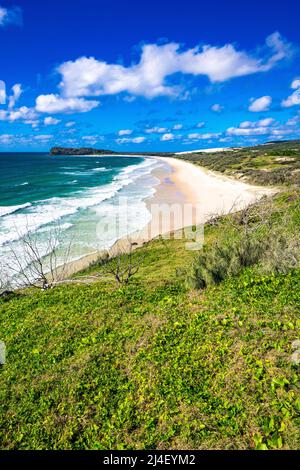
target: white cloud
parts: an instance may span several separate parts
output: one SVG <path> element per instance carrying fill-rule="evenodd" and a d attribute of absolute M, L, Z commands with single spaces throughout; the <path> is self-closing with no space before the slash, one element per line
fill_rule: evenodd
<path fill-rule="evenodd" d="M 138 137 L 132 138 L 127 138 L 123 137 L 123 138 L 116 139 L 116 141 L 118 144 L 129 143 L 135 143 L 137 144 L 142 143 L 146 141 L 146 138 L 142 136 Z"/>
<path fill-rule="evenodd" d="M 168 129 L 164 127 L 152 127 L 154 128 L 149 128 L 145 130 L 145 132 L 150 134 L 153 133 L 165 133 Z"/>
<path fill-rule="evenodd" d="M 196 127 L 200 129 L 204 127 L 206 123 L 202 121 L 202 122 L 197 123 Z"/>
<path fill-rule="evenodd" d="M 50 140 L 54 137 L 51 135 L 33 135 L 11 134 L 3 134 L 1 135 L 0 136 L 0 144 L 7 145 L 11 145 L 15 146 L 16 145 L 36 145 L 47 144 L 49 140 Z"/>
<path fill-rule="evenodd" d="M 127 67 L 117 64 L 109 64 L 91 57 L 81 57 L 76 60 L 63 63 L 58 69 L 62 77 L 60 85 L 63 96 L 68 97 L 82 97 L 118 94 L 124 92 L 137 96 L 143 96 L 147 98 L 152 98 L 163 95 L 168 96 L 176 96 L 181 92 L 180 88 L 166 83 L 166 78 L 176 73 L 207 76 L 211 82 L 222 82 L 232 78 L 270 70 L 275 64 L 290 55 L 290 47 L 277 32 L 266 38 L 266 57 L 259 58 L 242 51 L 238 51 L 231 43 L 221 47 L 209 45 L 201 47 L 196 47 L 183 51 L 177 43 L 170 43 L 162 45 L 148 44 L 142 47 L 140 62 Z"/>
<path fill-rule="evenodd" d="M 211 108 L 211 110 L 217 113 L 221 113 L 222 112 L 224 108 L 219 104 L 214 104 Z"/>
<path fill-rule="evenodd" d="M 288 120 L 286 123 L 287 126 L 293 126 L 297 125 L 300 121 L 300 114 L 299 116 L 295 116 L 289 119 Z"/>
<path fill-rule="evenodd" d="M 72 127 L 77 123 L 73 121 L 69 121 L 64 125 L 67 127 Z"/>
<path fill-rule="evenodd" d="M 87 136 L 82 136 L 82 140 L 86 141 L 87 143 L 91 145 L 95 145 L 97 142 L 105 140 L 103 136 L 93 135 L 89 135 Z"/>
<path fill-rule="evenodd" d="M 65 131 L 61 131 L 62 134 L 65 135 L 72 135 L 76 133 L 77 132 L 76 128 L 69 128 L 69 129 Z"/>
<path fill-rule="evenodd" d="M 11 109 L 15 106 L 16 103 L 19 99 L 21 95 L 23 90 L 22 89 L 21 84 L 15 84 L 12 88 L 12 94 L 13 95 L 9 96 L 9 102 L 8 106 L 10 110 Z"/>
<path fill-rule="evenodd" d="M 227 129 L 227 136 L 237 136 L 241 137 L 254 136 L 264 136 L 269 135 L 270 137 L 274 137 L 287 135 L 292 133 L 294 131 L 288 128 L 288 121 L 285 125 L 281 125 L 272 118 L 266 118 L 261 120 L 253 122 L 254 121 L 245 121 L 240 124 L 239 127 L 231 127 Z"/>
<path fill-rule="evenodd" d="M 181 124 L 176 124 L 173 126 L 173 130 L 181 130 L 183 127 L 183 125 Z"/>
<path fill-rule="evenodd" d="M 0 104 L 5 104 L 6 102 L 6 86 L 4 81 L 0 80 Z"/>
<path fill-rule="evenodd" d="M 292 83 L 291 85 L 291 89 L 295 90 L 288 98 L 282 101 L 281 105 L 284 107 L 289 107 L 297 105 L 300 105 L 300 79 L 295 79 Z"/>
<path fill-rule="evenodd" d="M 0 6 L 0 27 L 5 26 L 9 24 L 21 25 L 22 23 L 22 12 L 21 8 L 17 7 L 9 8 L 11 9 L 5 8 Z"/>
<path fill-rule="evenodd" d="M 244 136 L 261 135 L 265 135 L 270 133 L 270 129 L 262 126 L 260 127 L 241 128 L 231 127 L 227 129 L 227 134 L 233 136 Z"/>
<path fill-rule="evenodd" d="M 10 134 L 1 134 L 0 137 L 0 143 L 5 145 L 10 144 L 14 141 L 13 140 L 14 136 Z"/>
<path fill-rule="evenodd" d="M 147 139 L 144 137 L 135 137 L 137 138 L 133 138 L 132 141 L 134 143 L 138 143 L 136 144 L 142 143 Z"/>
<path fill-rule="evenodd" d="M 27 119 L 29 120 L 25 120 L 24 123 L 32 126 L 32 128 L 36 129 L 39 125 L 39 121 L 34 119 Z"/>
<path fill-rule="evenodd" d="M 242 128 L 247 128 L 251 127 L 252 123 L 251 121 L 245 121 L 241 123 L 240 123 L 239 127 Z"/>
<path fill-rule="evenodd" d="M 258 121 L 245 121 L 241 123 L 240 123 L 239 127 L 243 129 L 248 128 L 264 127 L 268 127 L 275 123 L 275 120 L 272 118 L 265 118 Z"/>
<path fill-rule="evenodd" d="M 34 136 L 34 140 L 35 139 L 39 141 L 43 141 L 42 142 L 50 140 L 53 138 L 53 135 L 45 134 L 43 135 L 38 135 Z"/>
<path fill-rule="evenodd" d="M 258 122 L 260 126 L 267 127 L 273 124 L 274 124 L 275 120 L 272 118 L 264 118 L 266 119 L 262 119 L 259 121 Z"/>
<path fill-rule="evenodd" d="M 86 100 L 82 98 L 65 98 L 58 95 L 52 94 L 47 95 L 41 95 L 36 98 L 36 111 L 43 113 L 60 113 L 64 114 L 79 113 L 87 112 L 95 108 L 99 105 L 99 101 L 90 100 Z"/>
<path fill-rule="evenodd" d="M 56 125 L 61 122 L 61 120 L 54 118 L 50 116 L 44 119 L 44 124 L 47 125 Z"/>
<path fill-rule="evenodd" d="M 190 133 L 189 135 L 188 133 L 188 138 L 194 140 L 208 140 L 216 138 L 218 138 L 222 135 L 219 133 L 207 133 L 203 134 L 197 133 Z"/>
<path fill-rule="evenodd" d="M 269 108 L 272 102 L 272 98 L 269 96 L 263 96 L 257 99 L 251 99 L 251 103 L 248 109 L 252 112 L 258 112 L 267 111 Z"/>
<path fill-rule="evenodd" d="M 296 79 L 292 82 L 291 87 L 292 89 L 296 89 L 300 88 L 300 79 Z"/>
<path fill-rule="evenodd" d="M 7 9 L 6 9 L 2 7 L 0 7 L 0 25 L 3 25 L 5 22 L 5 20 L 7 16 Z"/>
<path fill-rule="evenodd" d="M 37 119 L 37 115 L 34 109 L 33 108 L 29 108 L 25 106 L 23 106 L 15 110 L 13 110 L 9 112 L 9 120 L 11 121 L 20 120 L 18 119 L 25 120 L 33 120 Z"/>
<path fill-rule="evenodd" d="M 175 137 L 173 133 L 166 133 L 162 135 L 160 139 L 162 141 L 170 141 L 174 139 Z"/>
<path fill-rule="evenodd" d="M 13 122 L 18 120 L 22 120 L 26 122 L 27 123 L 32 124 L 32 121 L 36 121 L 38 118 L 38 116 L 34 108 L 29 108 L 25 106 L 24 106 L 14 110 L 4 110 L 0 111 L 0 120 Z"/>
<path fill-rule="evenodd" d="M 123 98 L 123 102 L 124 101 L 128 103 L 131 103 L 135 101 L 136 99 L 136 97 L 131 95 L 127 95 Z"/>
<path fill-rule="evenodd" d="M 133 131 L 129 129 L 123 129 L 125 130 L 120 130 L 118 133 L 119 136 L 130 135 L 134 132 Z"/>

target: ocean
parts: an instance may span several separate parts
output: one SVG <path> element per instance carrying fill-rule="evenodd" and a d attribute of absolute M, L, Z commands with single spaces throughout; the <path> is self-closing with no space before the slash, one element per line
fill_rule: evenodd
<path fill-rule="evenodd" d="M 23 258 L 23 236 L 32 236 L 41 257 L 47 257 L 52 246 L 49 242 L 54 233 L 58 235 L 59 242 L 56 248 L 62 264 L 66 250 L 71 250 L 67 261 L 73 261 L 97 250 L 111 247 L 118 238 L 136 231 L 144 227 L 151 217 L 144 200 L 153 194 L 158 181 L 150 172 L 161 164 L 154 158 L 115 156 L 54 156 L 44 153 L 0 153 L 0 267 L 9 265 L 12 254 L 17 255 L 24 266 L 27 261 Z"/>

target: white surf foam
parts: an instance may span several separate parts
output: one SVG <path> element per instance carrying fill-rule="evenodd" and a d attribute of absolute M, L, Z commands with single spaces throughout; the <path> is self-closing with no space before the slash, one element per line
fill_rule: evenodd
<path fill-rule="evenodd" d="M 141 163 L 129 166 L 125 168 L 115 177 L 111 183 L 99 187 L 93 188 L 83 191 L 79 191 L 71 197 L 66 197 L 62 198 L 58 197 L 51 198 L 32 205 L 28 203 L 22 206 L 13 206 L 5 208 L 2 207 L 3 213 L 6 217 L 1 220 L 0 229 L 0 246 L 13 241 L 17 240 L 26 234 L 31 232 L 35 232 L 42 227 L 58 221 L 63 218 L 76 213 L 77 211 L 100 205 L 103 201 L 108 200 L 115 196 L 121 189 L 130 184 L 140 177 L 149 174 L 158 163 L 155 159 L 147 159 Z M 25 211 L 17 212 L 21 209 Z"/>
<path fill-rule="evenodd" d="M 18 211 L 26 208 L 31 206 L 31 204 L 29 203 L 24 203 L 26 204 L 11 206 L 0 206 L 0 217 L 7 216 L 5 215 L 12 214 Z"/>

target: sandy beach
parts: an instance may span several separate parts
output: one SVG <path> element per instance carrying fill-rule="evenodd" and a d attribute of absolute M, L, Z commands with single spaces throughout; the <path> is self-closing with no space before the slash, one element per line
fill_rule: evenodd
<path fill-rule="evenodd" d="M 153 175 L 157 180 L 156 190 L 154 195 L 146 200 L 147 207 L 151 214 L 151 221 L 141 230 L 125 238 L 118 240 L 109 251 L 112 256 L 120 251 L 127 251 L 129 244 L 128 239 L 136 248 L 160 235 L 167 236 L 170 232 L 194 225 L 203 224 L 213 217 L 242 209 L 258 200 L 264 196 L 269 196 L 275 193 L 277 189 L 267 188 L 247 184 L 202 168 L 185 161 L 169 157 L 155 157 L 161 162 L 161 166 L 153 171 Z M 102 252 L 95 252 L 68 264 L 65 275 L 69 276 L 87 267 L 98 259 Z"/>

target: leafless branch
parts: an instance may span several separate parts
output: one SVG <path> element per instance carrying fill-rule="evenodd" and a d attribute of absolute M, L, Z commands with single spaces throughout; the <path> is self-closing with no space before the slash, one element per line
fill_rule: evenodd
<path fill-rule="evenodd" d="M 137 252 L 133 254 L 135 244 L 127 237 L 127 245 L 123 248 L 119 247 L 115 253 L 111 256 L 108 252 L 99 260 L 101 267 L 103 273 L 112 275 L 119 284 L 124 285 L 128 284 L 131 278 L 138 273 L 139 270 L 145 257 L 145 253 L 141 254 Z"/>
<path fill-rule="evenodd" d="M 65 276 L 70 254 L 71 244 L 71 240 L 64 252 L 63 257 L 59 256 L 58 249 L 62 241 L 62 232 L 60 226 L 55 226 L 48 231 L 46 243 L 39 242 L 37 235 L 31 232 L 28 226 L 25 234 L 18 233 L 19 237 L 18 242 L 18 248 L 14 248 L 13 244 L 10 248 L 10 258 L 9 269 L 14 275 L 14 284 L 18 287 L 25 287 L 29 286 L 44 290 L 50 289 L 59 283 L 66 282 Z"/>

